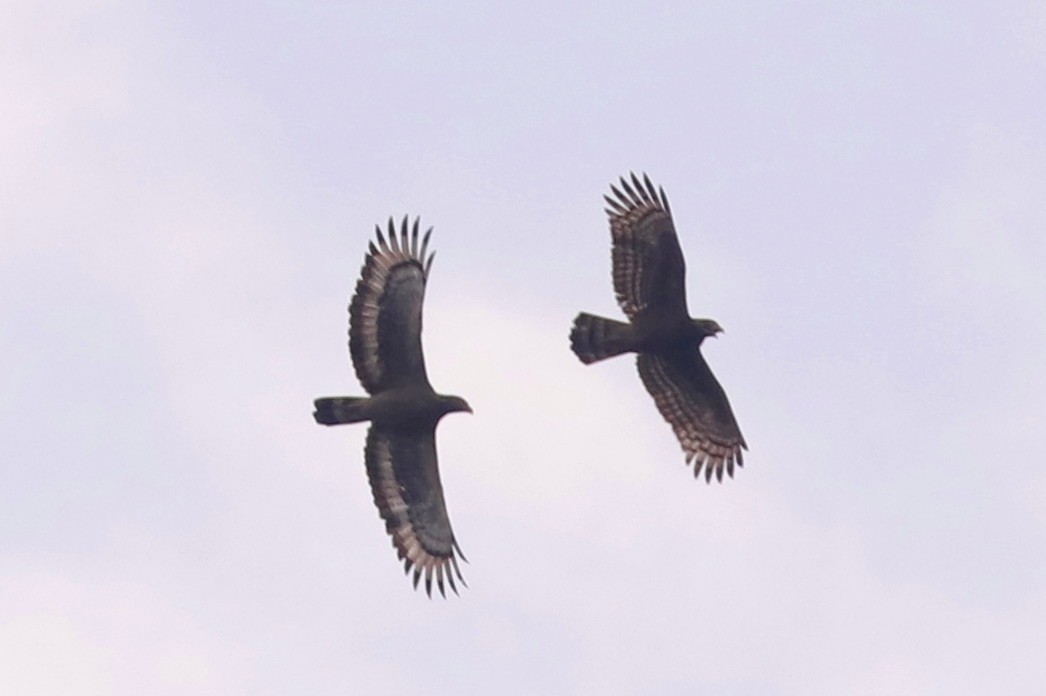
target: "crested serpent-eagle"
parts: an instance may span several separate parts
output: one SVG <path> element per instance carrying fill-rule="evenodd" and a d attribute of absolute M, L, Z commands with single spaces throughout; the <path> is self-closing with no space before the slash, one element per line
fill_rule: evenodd
<path fill-rule="evenodd" d="M 680 442 L 688 465 L 693 462 L 695 478 L 704 466 L 706 482 L 714 475 L 721 482 L 724 470 L 732 477 L 735 465 L 743 466 L 742 449 L 748 449 L 724 392 L 699 351 L 703 340 L 724 331 L 713 319 L 690 319 L 685 294 L 685 265 L 666 196 L 661 188 L 656 190 L 645 173 L 642 182 L 632 173 L 631 183 L 622 176 L 620 189 L 611 185 L 613 196 L 605 196 L 612 239 L 612 268 L 615 297 L 630 322 L 625 323 L 583 313 L 576 316 L 570 336 L 572 350 L 585 365 L 627 352 L 637 352 L 637 366 L 642 382 Z"/>
<path fill-rule="evenodd" d="M 388 224 L 388 241 L 377 226 L 377 246 L 371 241 L 349 310 L 349 348 L 356 375 L 370 397 L 328 397 L 315 399 L 314 420 L 325 425 L 371 421 L 365 448 L 366 469 L 375 504 L 407 573 L 412 569 L 415 589 L 424 574 L 426 593 L 431 597 L 433 575 L 441 594 L 445 597 L 444 577 L 456 594 L 455 576 L 465 585 L 456 557 L 464 559 L 451 528 L 438 469 L 434 428 L 446 413 L 472 410 L 463 398 L 436 394 L 427 377 L 421 343 L 423 299 L 434 252 L 426 257 L 431 227 L 419 242 L 419 218 L 409 233 L 406 216 L 398 233 L 391 218 Z"/>

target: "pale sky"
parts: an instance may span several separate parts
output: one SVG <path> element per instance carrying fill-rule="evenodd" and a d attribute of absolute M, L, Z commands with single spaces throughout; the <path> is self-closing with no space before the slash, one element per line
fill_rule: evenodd
<path fill-rule="evenodd" d="M 637 3 L 514 4 L 138 2 L 8 2 L 0 22 L 0 504 L 0 692 L 7 694 L 714 694 L 736 695 L 1037 694 L 1046 691 L 1046 465 L 1040 453 L 1046 404 L 1046 4 L 1040 3 Z M 468 398 L 476 414 L 447 416 L 437 432 L 443 481 L 469 587 L 459 598 L 429 600 L 404 577 L 365 483 L 362 426 L 317 427 L 310 414 L 314 396 L 361 393 L 348 360 L 345 311 L 375 222 L 410 213 L 435 227 L 423 342 L 436 389 Z M 579 309 L 616 317 L 602 193 L 628 170 L 645 171 L 667 191 L 687 261 L 690 309 L 727 329 L 703 351 L 729 396 L 751 450 L 735 479 L 718 486 L 694 481 L 628 357 L 585 367 L 567 349 L 570 322 Z"/>

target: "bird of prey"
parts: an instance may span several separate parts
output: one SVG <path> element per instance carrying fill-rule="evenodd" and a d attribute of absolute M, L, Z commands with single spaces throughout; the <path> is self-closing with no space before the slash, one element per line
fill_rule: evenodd
<path fill-rule="evenodd" d="M 377 226 L 377 246 L 371 241 L 349 310 L 349 348 L 356 375 L 370 397 L 328 397 L 315 399 L 314 420 L 324 425 L 371 421 L 365 448 L 366 469 L 375 504 L 407 573 L 414 569 L 413 582 L 415 589 L 424 574 L 426 594 L 431 597 L 433 575 L 440 593 L 445 597 L 444 577 L 456 595 L 455 576 L 465 585 L 456 557 L 466 560 L 454 536 L 447 511 L 437 463 L 435 428 L 441 417 L 452 412 L 472 412 L 468 403 L 461 397 L 438 395 L 428 381 L 421 344 L 422 310 L 426 283 L 435 253 L 426 256 L 431 227 L 419 242 L 419 218 L 408 235 L 408 221 L 405 217 L 398 232 L 391 217 L 388 224 L 388 241 Z"/>
<path fill-rule="evenodd" d="M 748 449 L 724 392 L 699 351 L 703 340 L 724 331 L 713 319 L 690 319 L 685 294 L 685 264 L 664 190 L 655 188 L 645 174 L 642 182 L 632 173 L 629 181 L 621 177 L 621 188 L 611 185 L 613 196 L 605 196 L 612 239 L 612 268 L 614 289 L 618 303 L 630 321 L 625 323 L 581 312 L 575 319 L 570 336 L 572 350 L 585 365 L 628 352 L 636 352 L 639 375 L 664 419 L 670 424 L 683 449 L 687 465 L 693 463 L 695 479 L 704 467 L 706 481 L 710 481 L 713 473 L 721 482 L 724 470 L 732 477 L 735 465 L 743 466 L 742 449 Z"/>

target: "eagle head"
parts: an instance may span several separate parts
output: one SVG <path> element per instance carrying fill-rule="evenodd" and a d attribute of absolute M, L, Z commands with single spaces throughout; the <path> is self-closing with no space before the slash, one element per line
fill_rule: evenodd
<path fill-rule="evenodd" d="M 472 409 L 466 400 L 457 396 L 446 396 L 441 399 L 443 403 L 444 413 L 461 412 L 473 413 Z"/>
<path fill-rule="evenodd" d="M 691 324 L 698 339 L 699 343 L 708 337 L 715 337 L 717 334 L 725 332 L 722 328 L 716 321 L 709 319 L 692 319 Z"/>

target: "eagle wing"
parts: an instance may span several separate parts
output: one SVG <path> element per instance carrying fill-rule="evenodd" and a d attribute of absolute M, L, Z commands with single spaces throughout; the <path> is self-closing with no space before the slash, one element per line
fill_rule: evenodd
<path fill-rule="evenodd" d="M 747 448 L 724 391 L 698 350 L 686 350 L 669 354 L 651 353 L 639 353 L 637 360 L 638 371 L 647 390 L 653 398 L 661 414 L 673 429 L 685 453 L 687 465 L 694 461 L 694 476 L 697 477 L 704 464 L 706 481 L 710 481 L 713 470 L 718 480 L 722 480 L 724 466 L 729 476 L 733 476 L 734 465 L 743 466 L 742 450 Z"/>
<path fill-rule="evenodd" d="M 611 186 L 614 197 L 604 195 L 612 236 L 612 264 L 614 288 L 618 303 L 629 319 L 635 319 L 636 315 L 649 308 L 688 316 L 685 291 L 685 263 L 674 227 L 668 202 L 663 190 L 655 190 L 646 174 L 642 182 L 631 173 L 631 186 L 625 178 L 620 179 L 621 189 Z"/>
<path fill-rule="evenodd" d="M 365 453 L 366 466 L 374 500 L 399 557 L 404 563 L 405 573 L 414 568 L 413 582 L 415 589 L 424 573 L 426 592 L 431 596 L 433 574 L 440 593 L 445 596 L 444 577 L 456 594 L 455 577 L 465 584 L 457 563 L 457 556 L 465 559 L 454 537 L 445 504 L 437 463 L 434 426 L 415 428 L 394 428 L 373 424 L 368 432 Z"/>
<path fill-rule="evenodd" d="M 376 226 L 378 246 L 371 242 L 350 307 L 349 349 L 357 376 L 365 389 L 372 394 L 397 386 L 422 384 L 428 385 L 421 344 L 422 310 L 426 281 L 435 253 L 426 256 L 431 227 L 418 244 L 419 218 L 414 221 L 412 232 L 408 236 L 408 224 L 405 216 L 398 235 L 391 217 L 388 224 L 388 242 Z"/>

